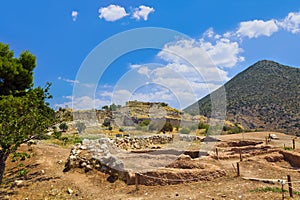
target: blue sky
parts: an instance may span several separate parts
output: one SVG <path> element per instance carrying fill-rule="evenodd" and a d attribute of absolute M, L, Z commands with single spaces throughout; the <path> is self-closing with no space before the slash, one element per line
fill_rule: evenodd
<path fill-rule="evenodd" d="M 0 42 L 9 44 L 17 57 L 22 50 L 27 49 L 37 56 L 37 67 L 35 71 L 35 85 L 44 86 L 47 81 L 53 84 L 51 91 L 54 97 L 50 102 L 53 107 L 66 106 L 82 109 L 94 107 L 98 108 L 113 102 L 121 105 L 128 100 L 165 101 L 175 107 L 182 109 L 221 85 L 238 73 L 258 60 L 269 59 L 291 66 L 300 67 L 298 52 L 300 52 L 300 2 L 292 0 L 257 1 L 259 0 L 246 1 L 230 0 L 224 1 L 212 0 L 208 1 L 192 0 L 187 1 L 179 0 L 166 1 L 160 0 L 137 0 L 133 1 L 125 0 L 116 1 L 94 0 L 85 1 L 81 0 L 42 1 L 34 0 L 23 1 L 12 0 L 1 2 L 0 13 Z M 84 61 L 89 59 L 89 55 L 97 46 L 117 34 L 134 29 L 147 27 L 157 27 L 176 31 L 190 37 L 184 39 L 180 37 L 167 42 L 156 49 L 141 49 L 120 55 L 107 67 L 97 82 L 80 81 L 80 68 L 84 68 Z M 74 95 L 74 85 L 80 85 L 81 89 L 89 92 L 83 95 Z M 106 51 L 111 53 L 126 43 L 109 47 Z M 97 55 L 98 65 L 107 55 Z M 95 72 L 100 67 L 95 64 Z M 177 57 L 169 53 L 174 52 Z M 90 71 L 91 76 L 95 73 Z M 180 56 L 186 60 L 179 59 Z"/>

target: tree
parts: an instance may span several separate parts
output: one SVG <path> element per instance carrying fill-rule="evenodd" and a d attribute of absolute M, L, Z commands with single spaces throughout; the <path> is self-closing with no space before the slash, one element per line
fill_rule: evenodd
<path fill-rule="evenodd" d="M 34 55 L 27 51 L 22 52 L 19 58 L 15 58 L 13 51 L 10 50 L 8 45 L 0 43 L 0 95 L 24 95 L 27 89 L 32 88 L 33 84 L 33 71 L 36 66 L 36 59 Z"/>
<path fill-rule="evenodd" d="M 67 126 L 66 122 L 62 122 L 59 126 L 60 129 L 64 132 L 66 132 L 68 129 L 68 124 Z"/>
<path fill-rule="evenodd" d="M 13 58 L 13 52 L 9 50 L 9 46 L 4 44 L 0 43 L 0 182 L 1 184 L 5 168 L 5 162 L 10 154 L 16 152 L 16 151 L 20 145 L 34 138 L 39 138 L 46 132 L 48 127 L 54 122 L 54 112 L 45 101 L 49 98 L 51 98 L 49 91 L 50 83 L 44 89 L 40 87 L 33 88 L 33 70 L 35 67 L 35 57 L 27 51 L 21 53 L 20 58 Z"/>
<path fill-rule="evenodd" d="M 75 126 L 79 133 L 81 134 L 86 128 L 86 127 L 85 123 L 79 121 L 77 122 L 76 122 Z"/>

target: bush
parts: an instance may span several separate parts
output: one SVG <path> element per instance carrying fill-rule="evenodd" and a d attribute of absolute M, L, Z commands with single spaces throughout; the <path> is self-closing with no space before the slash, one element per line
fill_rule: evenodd
<path fill-rule="evenodd" d="M 68 124 L 67 126 L 66 122 L 64 122 L 60 124 L 59 127 L 63 132 L 66 132 L 68 129 Z"/>
<path fill-rule="evenodd" d="M 60 139 L 62 135 L 62 132 L 60 131 L 54 131 L 52 135 L 54 139 L 55 138 L 56 139 Z"/>
<path fill-rule="evenodd" d="M 142 121 L 138 124 L 138 125 L 142 127 L 144 126 L 148 126 L 149 125 L 151 121 L 149 120 L 144 120 Z"/>
<path fill-rule="evenodd" d="M 168 132 L 172 132 L 173 131 L 173 127 L 171 123 L 170 122 L 166 122 L 161 130 L 163 133 Z"/>
<path fill-rule="evenodd" d="M 199 122 L 198 127 L 198 129 L 204 129 L 208 130 L 209 129 L 209 125 L 202 122 Z"/>
<path fill-rule="evenodd" d="M 188 128 L 182 128 L 180 131 L 181 134 L 188 134 L 192 131 Z"/>

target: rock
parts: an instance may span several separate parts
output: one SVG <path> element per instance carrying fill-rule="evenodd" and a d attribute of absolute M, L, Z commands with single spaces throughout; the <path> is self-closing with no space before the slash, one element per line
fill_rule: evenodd
<path fill-rule="evenodd" d="M 80 147 L 81 150 L 86 150 L 88 148 L 86 146 L 82 145 Z"/>
<path fill-rule="evenodd" d="M 64 161 L 61 160 L 57 161 L 57 164 L 62 164 L 63 162 Z"/>
<path fill-rule="evenodd" d="M 69 188 L 68 188 L 67 192 L 69 192 L 67 193 L 71 195 L 73 192 L 73 190 Z"/>
<path fill-rule="evenodd" d="M 86 145 L 90 144 L 90 140 L 86 139 L 83 139 L 82 144 L 84 145 Z"/>
<path fill-rule="evenodd" d="M 41 170 L 41 173 L 44 174 L 46 172 L 43 170 Z"/>
<path fill-rule="evenodd" d="M 18 186 L 22 185 L 24 181 L 22 180 L 15 180 L 14 183 L 14 185 Z"/>
<path fill-rule="evenodd" d="M 86 165 L 86 170 L 92 170 L 92 166 L 90 165 Z"/>
<path fill-rule="evenodd" d="M 82 164 L 81 162 L 81 167 L 86 167 L 88 165 L 86 164 L 88 163 L 84 162 Z"/>
<path fill-rule="evenodd" d="M 70 155 L 69 159 L 72 160 L 76 160 L 78 158 L 74 155 Z"/>
<path fill-rule="evenodd" d="M 275 134 L 269 134 L 269 138 L 272 139 L 278 140 L 280 138 Z"/>

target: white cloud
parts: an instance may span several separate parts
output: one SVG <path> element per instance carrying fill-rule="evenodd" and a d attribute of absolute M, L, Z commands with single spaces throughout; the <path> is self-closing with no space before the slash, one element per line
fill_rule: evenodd
<path fill-rule="evenodd" d="M 286 18 L 281 21 L 278 22 L 279 26 L 280 26 L 284 29 L 294 34 L 300 32 L 300 12 L 290 12 Z"/>
<path fill-rule="evenodd" d="M 99 18 L 101 19 L 103 18 L 107 21 L 108 21 L 112 22 L 120 19 L 129 15 L 126 11 L 125 8 L 120 6 L 111 4 L 112 5 L 110 5 L 106 7 L 102 7 L 98 10 L 99 14 Z"/>
<path fill-rule="evenodd" d="M 72 20 L 75 21 L 76 21 L 79 14 L 79 12 L 74 10 L 73 12 L 72 10 L 71 17 L 72 15 Z"/>
<path fill-rule="evenodd" d="M 80 82 L 78 80 L 74 80 L 66 78 L 63 78 L 59 76 L 57 79 L 60 80 L 62 80 L 68 83 L 71 83 L 73 86 L 73 84 L 77 84 Z"/>
<path fill-rule="evenodd" d="M 97 99 L 94 99 L 88 96 L 84 96 L 75 98 L 71 96 L 65 96 L 67 97 L 63 97 L 68 100 L 67 101 L 63 103 L 59 104 L 55 104 L 55 108 L 64 107 L 68 106 L 66 107 L 72 108 L 75 110 L 84 110 L 95 109 L 93 108 L 99 109 L 103 107 L 101 106 L 107 105 L 111 102 L 110 101 Z"/>
<path fill-rule="evenodd" d="M 215 41 L 215 43 L 209 42 L 208 42 L 204 40 L 201 41 L 201 47 L 208 53 L 212 60 L 217 66 L 231 68 L 229 67 L 234 67 L 238 62 L 243 61 L 244 61 L 244 57 L 240 56 L 239 54 L 243 51 L 240 47 L 238 42 L 230 40 L 225 38 L 222 38 Z"/>
<path fill-rule="evenodd" d="M 243 37 L 247 36 L 249 38 L 256 38 L 260 36 L 271 36 L 273 33 L 278 31 L 279 29 L 277 25 L 275 20 L 264 21 L 262 20 L 252 20 L 254 21 L 249 21 L 241 22 L 237 31 L 237 35 Z"/>
<path fill-rule="evenodd" d="M 140 20 L 141 18 L 145 20 L 146 21 L 148 20 L 148 16 L 149 14 L 154 12 L 155 11 L 154 8 L 142 5 L 140 6 L 138 7 L 140 8 L 135 8 L 133 13 L 132 14 L 133 18 L 137 19 L 135 20 Z"/>

